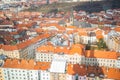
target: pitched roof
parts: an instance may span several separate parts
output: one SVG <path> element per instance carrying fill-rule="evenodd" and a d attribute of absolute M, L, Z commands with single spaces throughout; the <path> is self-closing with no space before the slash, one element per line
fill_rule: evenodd
<path fill-rule="evenodd" d="M 87 50 L 85 56 L 89 58 L 99 58 L 112 59 L 117 59 L 117 53 L 115 52 L 108 51 L 94 50 Z"/>
<path fill-rule="evenodd" d="M 76 53 L 80 55 L 83 55 L 83 50 L 84 46 L 80 44 L 75 44 L 74 46 L 73 44 L 71 48 L 67 47 L 63 46 L 65 47 L 61 47 L 59 46 L 55 47 L 52 45 L 46 45 L 38 47 L 37 50 L 39 52 L 43 52 L 48 53 L 49 52 L 58 53 L 71 54 L 69 55 L 73 54 L 77 54 Z"/>
<path fill-rule="evenodd" d="M 120 69 L 112 68 L 108 68 L 108 71 L 107 69 L 103 67 L 102 69 L 104 74 L 107 75 L 107 78 L 118 80 L 120 80 Z"/>
<path fill-rule="evenodd" d="M 13 45 L 2 45 L 1 49 L 6 50 L 4 51 L 9 51 L 18 50 L 18 47 Z"/>
<path fill-rule="evenodd" d="M 120 32 L 120 27 L 115 27 L 114 29 L 115 31 Z"/>
<path fill-rule="evenodd" d="M 83 65 L 75 64 L 68 64 L 67 68 L 67 72 L 69 75 L 73 75 L 77 74 L 82 76 L 86 75 L 86 71 L 87 72 L 84 66 Z"/>
<path fill-rule="evenodd" d="M 45 34 L 42 34 L 31 39 L 27 40 L 15 45 L 2 45 L 1 49 L 2 49 L 6 51 L 10 51 L 22 49 L 27 47 L 31 45 L 32 44 L 36 43 L 37 41 L 42 39 L 47 38 L 51 35 L 47 33 L 43 33 Z"/>
<path fill-rule="evenodd" d="M 33 60 L 27 60 L 21 59 L 23 60 L 13 59 L 7 59 L 4 64 L 3 67 L 4 68 L 11 68 L 24 69 L 36 70 L 40 70 L 38 69 L 43 70 L 48 70 L 46 69 L 50 68 L 50 62 L 36 62 Z"/>
<path fill-rule="evenodd" d="M 103 31 L 104 30 L 97 30 L 96 33 L 96 38 L 99 39 L 103 38 L 103 33 L 102 35 Z"/>

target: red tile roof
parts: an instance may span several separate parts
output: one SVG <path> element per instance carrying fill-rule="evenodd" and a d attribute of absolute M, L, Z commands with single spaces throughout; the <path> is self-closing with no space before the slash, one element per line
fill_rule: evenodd
<path fill-rule="evenodd" d="M 83 50 L 84 46 L 80 44 L 75 44 L 74 46 L 73 44 L 71 48 L 67 47 L 61 47 L 59 46 L 55 47 L 52 45 L 48 45 L 44 46 L 46 45 L 42 46 L 41 46 L 38 48 L 37 49 L 38 52 L 43 52 L 47 53 L 50 52 L 59 53 L 72 54 L 70 55 L 75 54 L 76 54 L 76 53 L 80 55 L 83 55 Z"/>
<path fill-rule="evenodd" d="M 17 46 L 9 45 L 2 45 L 1 49 L 6 50 L 4 51 L 9 51 L 18 50 L 18 47 Z"/>
<path fill-rule="evenodd" d="M 1 49 L 5 50 L 6 51 L 11 51 L 16 50 L 23 49 L 31 45 L 32 44 L 36 43 L 37 41 L 42 39 L 50 37 L 50 34 L 46 33 L 42 34 L 38 36 L 36 36 L 36 37 L 25 41 L 15 45 L 2 45 Z"/>
<path fill-rule="evenodd" d="M 40 69 L 41 70 L 48 70 L 46 69 L 50 68 L 50 63 L 48 62 L 36 62 L 33 60 L 27 60 L 21 59 L 23 60 L 13 59 L 7 59 L 4 64 L 3 67 L 4 68 L 13 68 L 22 69 L 26 69 L 35 70 L 33 69 L 38 70 Z"/>
<path fill-rule="evenodd" d="M 117 59 L 117 53 L 115 52 L 108 51 L 94 50 L 88 50 L 87 49 L 86 54 L 85 56 L 89 58 L 98 58 L 111 59 Z"/>
<path fill-rule="evenodd" d="M 87 75 L 86 74 L 86 70 L 84 66 L 83 65 L 75 64 L 68 64 L 67 68 L 67 72 L 69 75 L 73 75 L 77 74 L 83 76 Z"/>

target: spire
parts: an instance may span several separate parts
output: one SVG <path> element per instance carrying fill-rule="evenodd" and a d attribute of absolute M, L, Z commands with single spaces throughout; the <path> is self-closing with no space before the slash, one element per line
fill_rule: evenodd
<path fill-rule="evenodd" d="M 73 12 L 73 8 L 72 6 L 70 13 L 70 24 L 73 25 L 74 25 L 74 17 Z"/>

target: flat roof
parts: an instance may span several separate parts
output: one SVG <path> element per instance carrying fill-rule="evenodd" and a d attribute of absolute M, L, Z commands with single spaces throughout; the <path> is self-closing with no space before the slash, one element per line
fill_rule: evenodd
<path fill-rule="evenodd" d="M 59 73 L 65 73 L 66 65 L 66 60 L 62 59 L 53 59 L 50 69 L 50 72 Z"/>

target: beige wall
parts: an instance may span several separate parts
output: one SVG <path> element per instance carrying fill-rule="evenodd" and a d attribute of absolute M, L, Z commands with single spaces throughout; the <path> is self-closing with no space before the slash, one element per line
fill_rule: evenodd
<path fill-rule="evenodd" d="M 4 76 L 2 68 L 0 68 L 0 80 L 4 80 Z"/>
<path fill-rule="evenodd" d="M 59 74 L 59 80 L 66 80 L 66 74 Z"/>

